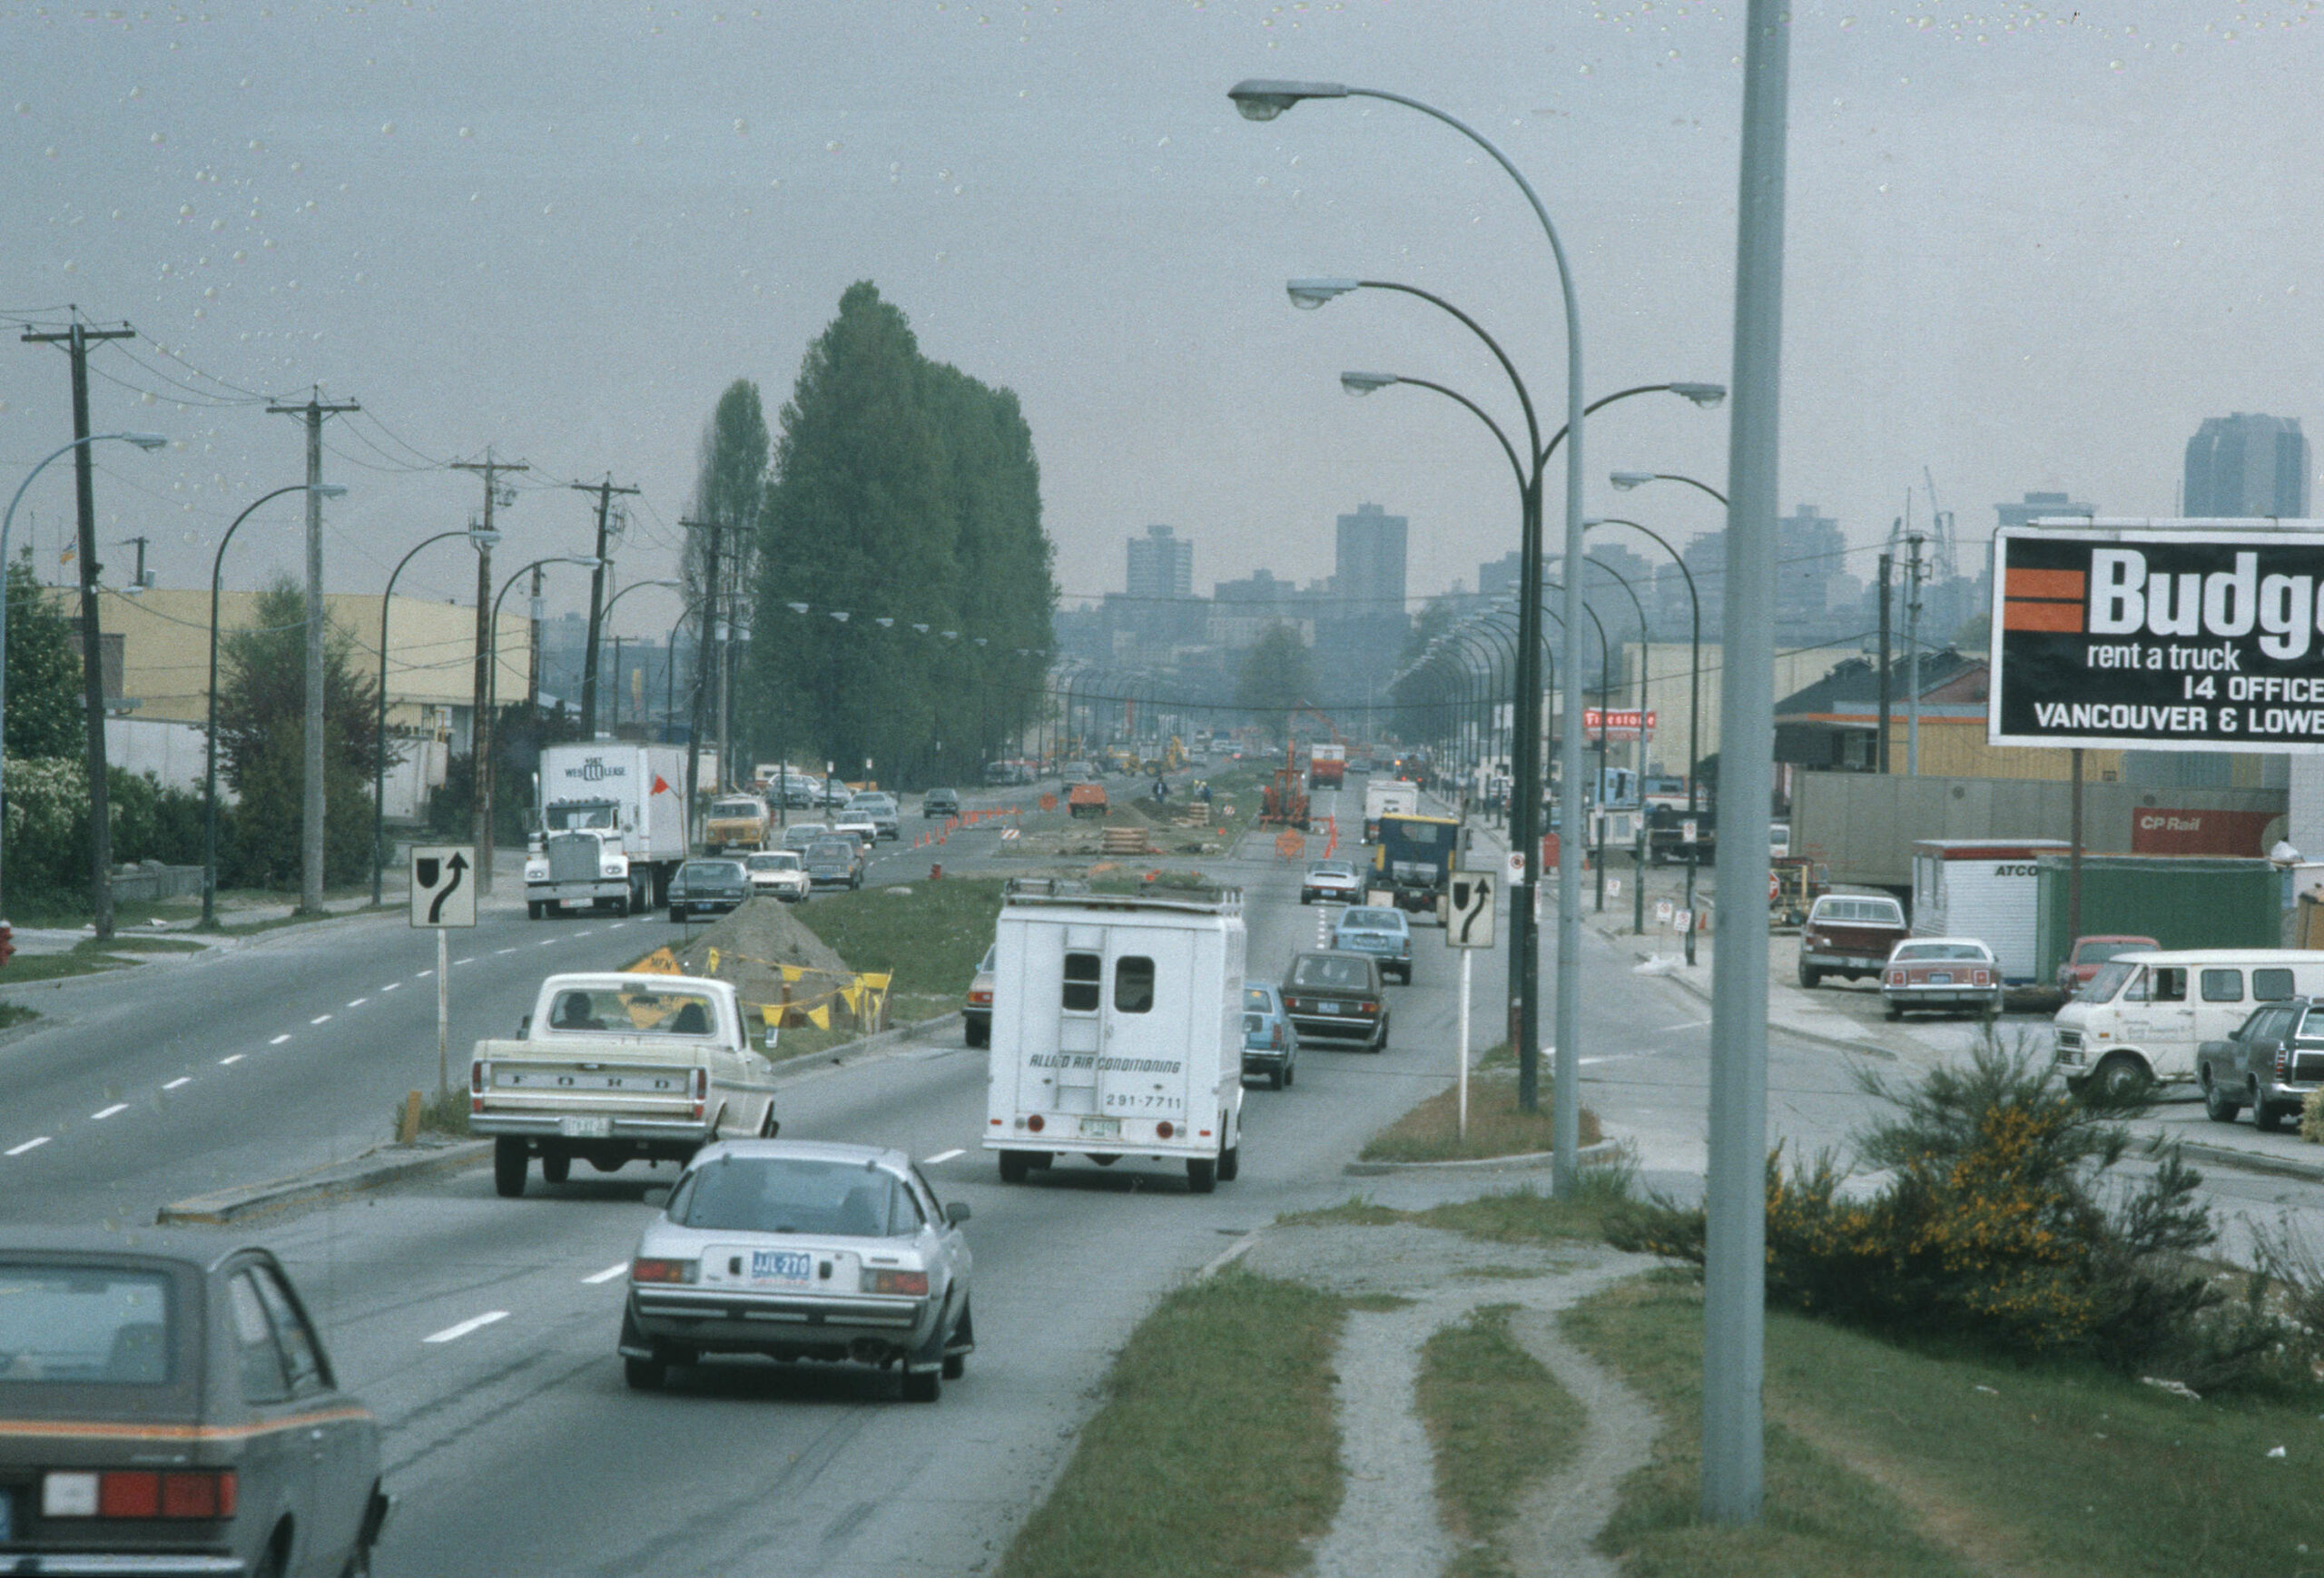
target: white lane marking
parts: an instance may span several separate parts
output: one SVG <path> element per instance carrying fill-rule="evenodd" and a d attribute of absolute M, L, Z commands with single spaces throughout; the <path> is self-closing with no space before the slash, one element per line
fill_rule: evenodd
<path fill-rule="evenodd" d="M 231 1066 L 241 1060 L 245 1055 L 238 1053 L 231 1055 L 219 1060 L 220 1066 Z"/>
<path fill-rule="evenodd" d="M 461 966 L 472 963 L 476 962 L 475 956 L 455 960 L 454 966 Z"/>
<path fill-rule="evenodd" d="M 383 993 L 392 991 L 399 989 L 402 982 L 391 982 L 383 985 L 377 989 L 379 992 Z"/>
<path fill-rule="evenodd" d="M 91 1120 L 103 1120 L 127 1110 L 128 1103 L 114 1103 L 91 1115 Z"/>
<path fill-rule="evenodd" d="M 629 1268 L 629 1262 L 625 1261 L 586 1277 L 582 1279 L 586 1284 L 596 1285 L 606 1283 L 624 1275 Z"/>
<path fill-rule="evenodd" d="M 5 1157 L 14 1158 L 49 1143 L 50 1137 L 43 1136 L 26 1141 L 8 1149 L 5 1153 Z"/>
<path fill-rule="evenodd" d="M 269 1045 L 280 1045 L 292 1039 L 290 1033 L 284 1033 L 271 1039 Z"/>
<path fill-rule="evenodd" d="M 182 1077 L 166 1083 L 161 1088 L 164 1090 L 172 1090 L 182 1087 L 192 1082 L 191 1077 Z"/>
<path fill-rule="evenodd" d="M 963 1149 L 955 1148 L 922 1159 L 922 1165 L 936 1165 L 956 1158 L 964 1154 Z"/>
<path fill-rule="evenodd" d="M 359 998 L 349 1002 L 344 1006 L 350 1009 L 364 1005 L 369 1000 L 367 998 Z"/>
<path fill-rule="evenodd" d="M 576 938 L 585 938 L 594 934 L 594 929 L 588 929 L 571 934 Z"/>
<path fill-rule="evenodd" d="M 609 924 L 609 929 L 614 930 L 621 929 L 626 925 L 627 922 L 616 922 Z"/>
<path fill-rule="evenodd" d="M 495 950 L 495 956 L 502 956 L 513 953 L 517 950 L 513 947 Z"/>
<path fill-rule="evenodd" d="M 503 1310 L 487 1312 L 426 1336 L 423 1341 L 428 1344 L 442 1344 L 456 1340 L 476 1330 L 506 1318 L 509 1312 Z"/>
<path fill-rule="evenodd" d="M 333 1016 L 330 1012 L 314 1017 L 310 1022 L 310 1026 L 319 1026 L 330 1021 Z"/>
<path fill-rule="evenodd" d="M 434 971 L 431 969 L 419 971 L 415 979 L 427 979 L 434 974 Z"/>
<path fill-rule="evenodd" d="M 552 946 L 564 939 L 558 938 L 548 938 L 541 941 L 537 945 L 543 947 Z"/>

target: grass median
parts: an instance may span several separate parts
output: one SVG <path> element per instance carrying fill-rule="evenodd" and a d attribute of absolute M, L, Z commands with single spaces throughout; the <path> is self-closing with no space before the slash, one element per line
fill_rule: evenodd
<path fill-rule="evenodd" d="M 1546 1474 L 1573 1460 L 1586 1420 L 1584 1408 L 1518 1341 L 1509 1328 L 1516 1306 L 1498 1305 L 1477 1308 L 1463 1323 L 1438 1329 L 1423 1346 L 1416 1391 L 1416 1405 L 1433 1445 L 1436 1489 L 1449 1531 L 1469 1543 L 1447 1570 L 1449 1578 L 1502 1578 L 1515 1572 L 1496 1537 L 1517 1516 L 1523 1494 Z"/>
<path fill-rule="evenodd" d="M 1553 1113 L 1546 1098 L 1531 1113 L 1519 1107 L 1515 1072 L 1493 1070 L 1471 1078 L 1467 1132 L 1460 1132 L 1457 1090 L 1448 1090 L 1423 1100 L 1365 1142 L 1359 1158 L 1364 1161 L 1429 1162 L 1484 1159 L 1541 1153 L 1553 1149 Z M 1597 1144 L 1603 1136 L 1597 1115 L 1584 1108 L 1578 1116 L 1581 1144 Z"/>
<path fill-rule="evenodd" d="M 1333 1359 L 1346 1305 L 1331 1294 L 1231 1270 L 1180 1289 L 1164 1300 L 1131 1336 L 1106 1380 L 1104 1406 L 1082 1431 L 1073 1456 L 1049 1498 L 1022 1528 L 1000 1566 L 1001 1578 L 1176 1578 L 1187 1574 L 1275 1574 L 1301 1569 L 1306 1543 L 1323 1533 L 1341 1500 L 1338 1432 L 1334 1417 Z"/>
<path fill-rule="evenodd" d="M 2314 1398 L 2188 1398 L 2093 1368 L 2053 1364 L 2040 1367 L 1895 1343 L 1776 1310 L 1766 1321 L 1767 1494 L 1763 1518 L 1749 1528 L 1713 1527 L 1699 1519 L 1701 1295 L 1691 1277 L 1667 1272 L 1613 1287 L 1563 1317 L 1566 1334 L 1641 1390 L 1667 1422 L 1649 1465 L 1630 1478 L 1601 1542 L 1629 1578 L 1669 1578 L 1709 1573 L 1748 1578 L 1942 1578 L 2007 1572 L 2015 1578 L 2272 1577 L 2324 1571 L 2324 1500 L 2317 1494 L 2316 1466 L 2324 1451 Z"/>
<path fill-rule="evenodd" d="M 993 942 L 1002 888 L 1002 878 L 947 878 L 907 883 L 908 890 L 872 888 L 821 896 L 794 909 L 795 916 L 858 971 L 893 971 L 892 991 L 962 1000 L 982 954 Z"/>

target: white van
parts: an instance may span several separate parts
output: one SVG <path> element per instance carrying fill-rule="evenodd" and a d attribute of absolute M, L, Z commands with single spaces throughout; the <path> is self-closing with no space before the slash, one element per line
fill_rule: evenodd
<path fill-rule="evenodd" d="M 1147 890 L 1122 895 L 1091 893 L 1084 883 L 1020 878 L 1009 883 L 997 923 L 985 1148 L 996 1152 L 1002 1181 L 1014 1183 L 1070 1152 L 1108 1167 L 1126 1156 L 1183 1160 L 1192 1192 L 1206 1193 L 1239 1172 L 1246 932 L 1240 889 Z"/>
<path fill-rule="evenodd" d="M 2226 949 L 2152 952 L 2122 957 L 2102 963 L 2086 988 L 2054 1016 L 2055 1063 L 2071 1086 L 2094 1078 L 2112 1090 L 2130 1092 L 2152 1083 L 2191 1080 L 2196 1077 L 2195 1052 L 2201 1041 L 2224 1038 L 2246 1020 L 2257 1003 L 2324 993 L 2324 952 Z"/>

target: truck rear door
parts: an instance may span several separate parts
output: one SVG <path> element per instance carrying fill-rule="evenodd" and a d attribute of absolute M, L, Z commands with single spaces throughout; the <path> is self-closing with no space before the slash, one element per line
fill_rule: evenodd
<path fill-rule="evenodd" d="M 1108 932 L 1105 959 L 1106 983 L 1101 1011 L 1101 1050 L 1097 1061 L 1094 1111 L 1103 1118 L 1168 1119 L 1183 1126 L 1191 1116 L 1186 1111 L 1187 1027 L 1192 1014 L 1193 934 L 1186 931 L 1122 927 Z"/>

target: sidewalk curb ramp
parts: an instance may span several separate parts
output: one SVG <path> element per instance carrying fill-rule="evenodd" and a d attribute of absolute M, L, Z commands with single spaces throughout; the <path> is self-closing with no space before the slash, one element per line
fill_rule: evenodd
<path fill-rule="evenodd" d="M 1462 1173 L 1499 1170 L 1541 1170 L 1553 1166 L 1555 1152 L 1542 1151 L 1492 1158 L 1424 1162 L 1352 1161 L 1344 1166 L 1344 1176 L 1363 1177 Z M 1618 1139 L 1607 1139 L 1579 1149 L 1576 1159 L 1581 1165 L 1602 1164 L 1619 1159 L 1623 1144 Z"/>
<path fill-rule="evenodd" d="M 493 1141 L 482 1139 L 410 1149 L 382 1142 L 350 1159 L 271 1182 L 232 1187 L 163 1205 L 155 1214 L 156 1226 L 222 1226 L 300 1206 L 426 1177 L 483 1166 L 492 1155 Z M 886 1031 L 775 1069 L 779 1087 L 889 1052 L 962 1018 L 955 1011 Z"/>

